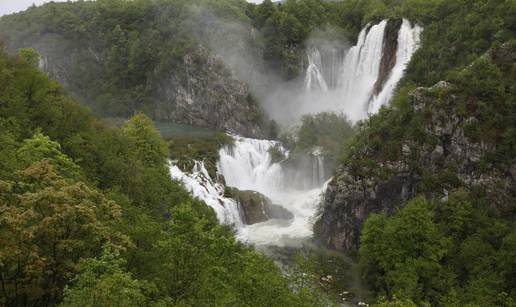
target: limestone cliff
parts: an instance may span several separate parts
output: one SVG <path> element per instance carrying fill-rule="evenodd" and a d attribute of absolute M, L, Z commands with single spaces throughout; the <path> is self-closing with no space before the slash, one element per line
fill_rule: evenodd
<path fill-rule="evenodd" d="M 252 96 L 247 85 L 240 81 L 236 77 L 224 64 L 220 58 L 199 45 L 194 51 L 184 56 L 183 63 L 184 71 L 182 75 L 171 72 L 169 77 L 159 82 L 155 106 L 150 111 L 153 117 L 159 119 L 168 119 L 181 123 L 197 126 L 214 128 L 243 135 L 264 138 L 268 137 L 267 130 L 266 116 Z"/>

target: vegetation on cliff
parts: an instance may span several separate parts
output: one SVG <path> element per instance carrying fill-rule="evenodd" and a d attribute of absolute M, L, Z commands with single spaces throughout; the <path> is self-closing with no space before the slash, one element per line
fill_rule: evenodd
<path fill-rule="evenodd" d="M 399 304 L 409 306 L 429 304 L 433 306 L 513 306 L 516 299 L 513 282 L 516 278 L 513 256 L 516 250 L 513 243 L 516 215 L 515 200 L 516 115 L 515 29 L 516 5 L 509 1 L 428 1 L 426 5 L 413 7 L 425 27 L 421 48 L 416 52 L 392 104 L 360 125 L 358 134 L 344 154 L 337 174 L 326 195 L 323 216 L 316 224 L 316 230 L 322 239 L 337 248 L 352 248 L 358 245 L 363 276 L 378 296 L 384 297 L 379 306 Z M 360 230 L 360 224 L 370 214 Z"/>

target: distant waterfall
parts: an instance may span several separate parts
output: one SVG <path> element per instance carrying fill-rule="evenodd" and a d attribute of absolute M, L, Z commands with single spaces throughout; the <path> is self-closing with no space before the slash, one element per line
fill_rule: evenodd
<path fill-rule="evenodd" d="M 321 56 L 319 50 L 315 48 L 308 49 L 307 59 L 308 57 L 308 67 L 306 72 L 305 83 L 305 90 L 309 91 L 313 89 L 322 89 L 323 91 L 327 91 L 328 87 L 326 82 L 321 72 L 323 68 L 322 65 Z"/>
<path fill-rule="evenodd" d="M 366 118 L 371 113 L 376 113 L 382 105 L 388 104 L 398 83 L 402 77 L 405 69 L 413 54 L 417 49 L 422 28 L 416 25 L 412 26 L 408 20 L 403 19 L 398 34 L 395 62 L 390 70 L 386 81 L 379 83 L 384 85 L 376 93 L 375 86 L 378 80 L 385 80 L 386 75 L 380 75 L 382 58 L 387 56 L 384 52 L 384 44 L 390 42 L 385 40 L 389 20 L 384 20 L 375 25 L 367 25 L 359 34 L 356 45 L 348 49 L 342 61 L 334 62 L 335 57 L 331 54 L 319 52 L 318 46 L 311 46 L 307 55 L 308 65 L 305 76 L 305 90 L 312 91 L 304 105 L 298 106 L 298 113 L 315 113 L 323 111 L 331 111 L 342 112 L 354 121 Z M 337 80 L 333 78 L 335 70 L 339 72 Z M 322 64 L 336 62 L 332 67 Z"/>

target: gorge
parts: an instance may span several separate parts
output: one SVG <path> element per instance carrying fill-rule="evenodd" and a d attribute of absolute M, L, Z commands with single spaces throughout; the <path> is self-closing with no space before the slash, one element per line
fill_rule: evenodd
<path fill-rule="evenodd" d="M 310 0 L 260 1 L 258 5 L 245 0 L 87 0 L 51 2 L 0 18 L 0 306 L 262 306 L 266 307 L 359 306 L 390 307 L 441 306 L 514 306 L 516 299 L 516 2 L 500 0 Z"/>
<path fill-rule="evenodd" d="M 220 222 L 233 225 L 237 231 L 237 237 L 244 241 L 258 245 L 299 245 L 312 237 L 316 212 L 333 170 L 325 170 L 324 161 L 324 149 L 312 148 L 311 152 L 304 153 L 310 162 L 289 167 L 285 161 L 274 161 L 269 150 L 276 147 L 286 156 L 284 160 L 288 160 L 288 152 L 279 142 L 245 138 L 234 135 L 234 144 L 225 146 L 220 149 L 217 165 L 218 178 L 211 178 L 201 161 L 196 161 L 193 169 L 181 171 L 174 163 L 171 167 L 172 178 L 181 180 L 194 196 L 203 200 L 216 211 Z M 310 46 L 307 55 L 308 68 L 306 69 L 301 101 L 305 101 L 310 96 L 310 106 L 299 105 L 299 100 L 291 101 L 291 106 L 297 108 L 298 116 L 325 111 L 340 112 L 355 120 L 359 120 L 377 112 L 382 105 L 388 104 L 408 62 L 418 46 L 421 28 L 404 19 L 399 22 L 395 20 L 384 20 L 377 24 L 369 24 L 361 31 L 356 45 L 343 52 L 344 56 L 338 57 L 339 50 L 319 51 L 316 46 Z M 293 213 L 293 219 L 274 219 L 251 225 L 245 225 L 241 219 L 243 207 L 236 201 L 224 196 L 224 184 L 240 190 L 260 192 L 274 203 Z"/>

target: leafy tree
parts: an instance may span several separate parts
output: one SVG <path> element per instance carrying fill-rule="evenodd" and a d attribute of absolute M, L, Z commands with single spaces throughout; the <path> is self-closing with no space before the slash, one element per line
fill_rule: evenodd
<path fill-rule="evenodd" d="M 101 258 L 90 258 L 82 260 L 80 264 L 80 273 L 73 279 L 71 287 L 67 287 L 64 291 L 64 298 L 60 306 L 136 306 L 144 306 L 149 304 L 148 294 L 152 291 L 152 287 L 147 283 L 134 279 L 131 274 L 124 270 L 125 260 L 118 255 L 115 251 L 105 248 Z"/>
<path fill-rule="evenodd" d="M 41 56 L 33 49 L 31 48 L 21 48 L 19 51 L 19 57 L 29 65 L 35 68 L 38 64 Z"/>
<path fill-rule="evenodd" d="M 134 144 L 136 157 L 147 166 L 164 165 L 168 154 L 168 150 L 167 146 L 154 126 L 152 120 L 143 114 L 140 113 L 130 118 L 125 124 L 122 131 L 128 136 L 130 141 Z"/>
<path fill-rule="evenodd" d="M 83 258 L 96 255 L 104 242 L 111 241 L 116 244 L 124 243 L 124 237 L 108 228 L 111 222 L 120 218 L 120 209 L 115 203 L 104 198 L 103 195 L 81 182 L 74 183 L 56 174 L 52 165 L 47 161 L 40 161 L 18 173 L 16 182 L 2 182 L 1 213 L 0 250 L 2 285 L 2 300 L 5 305 L 35 304 L 54 304 L 58 302 L 65 284 L 74 276 L 78 262 Z"/>
<path fill-rule="evenodd" d="M 440 231 L 439 227 L 433 220 L 433 213 L 429 203 L 423 198 L 416 198 L 410 202 L 393 217 L 388 218 L 383 214 L 373 215 L 368 218 L 363 227 L 361 234 L 360 254 L 362 255 L 360 262 L 366 280 L 374 286 L 377 291 L 382 292 L 389 296 L 412 299 L 418 302 L 435 300 L 438 293 L 444 291 L 450 284 L 450 277 L 439 262 L 447 253 L 449 246 L 449 241 Z"/>
<path fill-rule="evenodd" d="M 55 171 L 64 178 L 68 178 L 79 179 L 81 176 L 79 166 L 74 163 L 69 157 L 62 153 L 60 144 L 52 141 L 46 136 L 40 133 L 36 133 L 31 139 L 24 140 L 23 144 L 17 151 L 18 163 L 20 164 L 20 168 L 25 168 L 36 162 L 43 160 L 47 160 L 55 167 Z"/>

